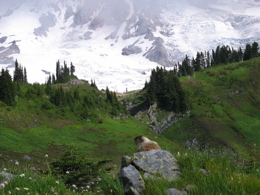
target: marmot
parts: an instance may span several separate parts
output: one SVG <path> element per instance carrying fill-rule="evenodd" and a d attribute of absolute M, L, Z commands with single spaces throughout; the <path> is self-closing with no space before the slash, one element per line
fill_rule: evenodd
<path fill-rule="evenodd" d="M 156 143 L 158 142 L 152 141 L 146 137 L 144 136 L 139 136 L 135 138 L 134 141 L 136 144 L 138 148 L 138 152 L 147 151 L 154 149 L 157 150 L 161 150 L 160 146 Z"/>

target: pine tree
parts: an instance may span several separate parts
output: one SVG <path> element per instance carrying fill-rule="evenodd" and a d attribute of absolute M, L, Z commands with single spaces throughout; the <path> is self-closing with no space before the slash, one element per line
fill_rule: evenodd
<path fill-rule="evenodd" d="M 10 75 L 8 70 L 6 70 L 2 69 L 0 76 L 0 101 L 1 101 L 11 106 L 15 104 L 15 97 L 14 86 L 13 84 L 11 75 Z"/>
<path fill-rule="evenodd" d="M 251 59 L 253 55 L 252 52 L 252 48 L 250 44 L 246 44 L 246 47 L 244 53 L 243 60 L 245 61 Z"/>
<path fill-rule="evenodd" d="M 258 57 L 259 54 L 258 53 L 259 47 L 257 42 L 254 42 L 252 45 L 252 56 L 253 58 Z"/>

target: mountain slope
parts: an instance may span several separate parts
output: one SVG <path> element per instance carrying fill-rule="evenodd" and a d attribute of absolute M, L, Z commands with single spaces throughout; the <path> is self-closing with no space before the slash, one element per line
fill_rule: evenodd
<path fill-rule="evenodd" d="M 183 59 L 185 53 L 194 56 L 195 52 L 212 49 L 221 44 L 228 44 L 235 47 L 242 46 L 246 42 L 259 41 L 259 1 L 248 0 L 244 1 L 237 1 L 233 0 L 212 2 L 208 1 L 198 1 L 194 2 L 189 0 L 183 1 L 167 1 L 157 0 L 153 1 L 119 0 L 107 1 L 103 0 L 93 1 L 84 1 L 80 0 L 74 1 L 31 1 L 27 0 L 21 1 L 14 0 L 6 2 L 1 2 L 0 19 L 1 32 L 0 37 L 0 63 L 2 67 L 8 67 L 12 70 L 12 59 L 18 58 L 19 62 L 28 69 L 29 82 L 38 82 L 43 83 L 48 76 L 45 72 L 55 73 L 55 62 L 59 59 L 73 62 L 76 67 L 76 73 L 79 78 L 96 80 L 99 89 L 108 86 L 113 90 L 122 92 L 126 90 L 140 89 L 149 77 L 151 69 L 158 65 L 173 66 L 176 61 Z M 11 43 L 19 47 L 19 52 L 17 49 L 3 55 L 2 51 L 7 50 Z"/>

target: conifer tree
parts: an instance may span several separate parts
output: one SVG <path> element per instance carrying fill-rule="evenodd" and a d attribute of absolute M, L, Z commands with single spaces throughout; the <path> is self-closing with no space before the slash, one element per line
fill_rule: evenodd
<path fill-rule="evenodd" d="M 14 86 L 13 84 L 11 75 L 10 75 L 8 70 L 6 70 L 2 69 L 0 76 L 0 101 L 1 101 L 11 106 L 14 105 L 15 101 L 15 97 Z"/>

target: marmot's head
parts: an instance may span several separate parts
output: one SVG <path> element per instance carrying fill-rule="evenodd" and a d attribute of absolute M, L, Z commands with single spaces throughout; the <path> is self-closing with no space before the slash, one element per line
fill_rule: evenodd
<path fill-rule="evenodd" d="M 143 136 L 137 136 L 134 140 L 134 141 L 137 145 L 141 143 L 146 141 L 150 141 L 147 137 Z"/>

